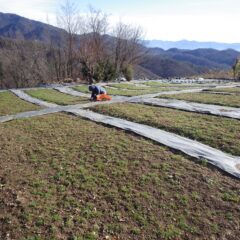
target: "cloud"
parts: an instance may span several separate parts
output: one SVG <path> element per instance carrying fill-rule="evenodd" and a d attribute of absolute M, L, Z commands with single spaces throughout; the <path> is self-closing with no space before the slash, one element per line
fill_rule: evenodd
<path fill-rule="evenodd" d="M 47 15 L 49 15 L 51 19 L 56 10 L 56 5 L 58 1 L 56 0 L 36 0 L 32 1 L 28 0 L 0 0 L 0 8 L 2 12 L 7 13 L 13 13 L 32 19 L 46 22 Z"/>
<path fill-rule="evenodd" d="M 112 25 L 120 19 L 126 22 L 143 26 L 147 39 L 179 40 L 184 39 L 192 40 L 209 41 L 234 42 L 240 42 L 240 34 L 237 34 L 237 30 L 239 19 L 240 0 L 203 0 L 199 1 L 195 0 L 147 0 L 128 0 L 116 1 L 116 3 L 105 0 L 88 0 L 92 5 L 101 8 L 109 13 L 114 13 L 110 17 L 110 21 Z M 48 15 L 51 24 L 56 25 L 56 13 L 61 1 L 57 0 L 0 0 L 0 8 L 2 12 L 14 13 L 32 19 L 45 22 Z M 86 11 L 87 1 L 74 0 L 82 4 L 80 9 Z"/>
<path fill-rule="evenodd" d="M 146 38 L 150 40 L 151 39 L 172 40 L 173 41 L 185 39 L 189 40 L 208 41 L 215 41 L 220 42 L 233 43 L 240 42 L 240 34 L 236 34 L 236 28 L 239 21 L 239 16 L 235 15 L 212 15 L 206 14 L 208 15 L 144 15 L 128 16 L 122 17 L 122 20 L 127 23 L 138 25 L 142 26 L 146 34 Z M 116 16 L 112 16 L 112 22 L 116 22 L 119 18 Z"/>

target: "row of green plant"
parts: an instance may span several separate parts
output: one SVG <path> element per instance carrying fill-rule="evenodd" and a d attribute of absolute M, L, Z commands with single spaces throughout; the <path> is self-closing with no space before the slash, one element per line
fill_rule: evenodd
<path fill-rule="evenodd" d="M 208 89 L 204 91 L 213 92 L 223 92 L 230 93 L 239 94 L 240 92 L 240 87 L 235 87 L 231 88 L 218 88 Z"/>
<path fill-rule="evenodd" d="M 106 86 L 103 88 L 105 88 L 108 94 L 113 95 L 127 96 L 131 97 L 132 96 L 136 96 L 148 94 L 161 92 L 164 91 L 180 90 L 181 89 L 175 88 L 166 88 L 158 89 L 152 88 L 144 90 L 125 90 L 120 88 L 118 89 L 113 89 L 110 87 Z M 72 88 L 75 90 L 78 91 L 85 93 L 89 93 L 90 94 L 89 90 L 87 85 L 80 85 Z"/>
<path fill-rule="evenodd" d="M 188 93 L 169 95 L 161 95 L 159 98 L 175 99 L 201 103 L 210 104 L 220 105 L 224 106 L 235 107 L 240 107 L 240 96 L 238 95 L 227 95 L 211 94 L 202 92 L 200 93 Z"/>
<path fill-rule="evenodd" d="M 40 109 L 41 108 L 35 105 L 24 101 L 19 98 L 12 93 L 8 91 L 4 92 L 1 92 L 0 95 L 0 115 L 8 115 L 15 114 L 21 112 L 31 111 Z"/>
<path fill-rule="evenodd" d="M 49 102 L 55 103 L 61 105 L 75 105 L 73 104 L 88 102 L 88 99 L 83 97 L 79 97 L 73 96 L 67 94 L 61 93 L 56 90 L 52 89 L 40 89 L 36 90 L 27 90 L 26 93 L 33 97 Z"/>
<path fill-rule="evenodd" d="M 1 152 L 0 159 L 2 168 L 0 173 L 1 193 L 0 197 L 1 207 L 1 236 L 4 240 L 8 238 L 17 239 L 82 239 L 86 240 L 101 239 L 195 239 L 206 239 L 210 236 L 217 239 L 224 235 L 227 228 L 229 238 L 234 239 L 239 233 L 239 181 L 231 178 L 209 168 L 202 163 L 198 164 L 185 156 L 176 153 L 167 148 L 142 138 L 113 128 L 109 128 L 68 115 L 60 114 L 50 115 L 10 122 L 1 126 L 0 131 L 1 140 L 0 145 Z"/>
<path fill-rule="evenodd" d="M 104 105 L 92 107 L 93 110 L 104 114 L 126 119 L 132 121 L 152 126 L 187 137 L 191 139 L 196 140 L 213 147 L 235 155 L 240 155 L 240 140 L 239 135 L 240 129 L 240 125 L 238 120 L 231 119 L 203 114 L 193 113 L 173 109 L 158 107 L 147 106 L 139 104 L 122 103 L 118 104 Z"/>

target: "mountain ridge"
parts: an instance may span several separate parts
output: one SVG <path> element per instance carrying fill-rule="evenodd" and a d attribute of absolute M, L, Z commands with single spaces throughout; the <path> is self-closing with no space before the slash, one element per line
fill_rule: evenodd
<path fill-rule="evenodd" d="M 48 43 L 53 42 L 56 44 L 60 44 L 62 43 L 64 34 L 66 34 L 65 30 L 62 29 L 42 22 L 33 20 L 20 16 L 16 14 L 8 13 L 1 13 L 0 11 L 0 36 L 2 37 L 14 39 L 25 40 L 30 40 L 34 41 L 37 40 L 41 42 Z"/>
<path fill-rule="evenodd" d="M 163 78 L 182 77 L 189 77 L 216 71 L 230 71 L 236 60 L 240 55 L 240 52 L 231 49 L 225 50 L 219 50 L 208 48 L 203 48 L 191 50 L 172 48 L 166 50 L 157 47 L 153 48 L 148 48 L 143 45 L 142 47 L 147 53 L 143 60 L 135 69 L 135 76 L 139 78 L 157 78 L 158 76 Z M 47 66 L 45 57 L 52 55 L 47 50 L 50 44 L 54 44 L 57 47 L 61 47 L 65 45 L 64 36 L 66 36 L 66 31 L 62 29 L 43 23 L 22 17 L 15 14 L 8 14 L 0 13 L 0 62 L 4 67 L 7 60 L 5 56 L 11 51 L 13 55 L 17 48 L 13 47 L 4 47 L 8 39 L 18 41 L 40 43 L 45 45 L 45 55 L 43 53 L 41 61 L 43 69 L 47 70 Z M 33 49 L 30 43 L 26 45 L 20 42 L 16 42 L 17 46 L 22 47 L 24 52 L 28 52 L 30 57 Z M 109 46 L 114 41 L 114 37 L 109 35 L 105 35 L 106 41 Z M 12 41 L 13 46 L 16 44 Z M 81 39 L 81 35 L 79 35 L 79 39 Z"/>
<path fill-rule="evenodd" d="M 218 50 L 222 50 L 233 49 L 239 51 L 240 51 L 240 43 L 225 43 L 210 41 L 205 42 L 197 41 L 182 40 L 176 41 L 170 41 L 158 40 L 152 39 L 154 40 L 148 40 L 144 41 L 144 45 L 148 47 L 152 48 L 156 47 L 161 48 L 165 50 L 168 50 L 172 48 L 185 49 L 191 50 L 205 48 L 210 48 Z"/>

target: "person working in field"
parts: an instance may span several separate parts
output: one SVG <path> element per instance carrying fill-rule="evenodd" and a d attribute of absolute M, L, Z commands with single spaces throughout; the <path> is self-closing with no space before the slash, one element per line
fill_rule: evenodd
<path fill-rule="evenodd" d="M 90 99 L 94 101 L 110 100 L 111 100 L 111 97 L 108 95 L 107 94 L 106 89 L 100 86 L 94 85 L 90 85 L 89 87 L 89 91 L 92 92 L 91 97 Z"/>

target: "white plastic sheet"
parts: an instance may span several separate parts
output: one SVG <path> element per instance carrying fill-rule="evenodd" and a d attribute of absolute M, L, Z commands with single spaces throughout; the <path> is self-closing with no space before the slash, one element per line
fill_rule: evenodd
<path fill-rule="evenodd" d="M 130 82 L 135 83 L 140 83 L 151 82 L 168 83 L 184 83 L 182 84 L 191 83 L 204 84 L 208 83 L 212 84 L 213 83 L 220 84 L 225 84 L 234 83 L 228 80 L 214 79 L 161 79 L 153 80 L 149 79 L 151 80 L 134 80 Z"/>
<path fill-rule="evenodd" d="M 132 100 L 129 102 L 136 103 L 140 103 L 148 105 L 158 106 L 177 109 L 193 112 L 196 112 L 206 114 L 210 114 L 218 116 L 222 116 L 236 119 L 240 119 L 240 108 L 227 107 L 223 106 L 206 104 L 197 103 L 193 102 L 189 102 L 180 100 L 170 99 L 150 98 L 146 98 L 148 99 L 138 99 Z"/>
<path fill-rule="evenodd" d="M 89 99 L 90 95 L 90 94 L 83 93 L 78 91 L 76 91 L 69 87 L 55 87 L 54 89 L 62 93 L 68 94 L 73 96 L 82 97 L 88 97 Z"/>
<path fill-rule="evenodd" d="M 24 100 L 40 106 L 45 107 L 55 107 L 59 105 L 52 103 L 50 103 L 46 102 L 30 96 L 24 92 L 25 91 L 19 90 L 14 89 L 10 91 L 12 92 L 20 98 Z"/>
<path fill-rule="evenodd" d="M 86 97 L 90 98 L 91 94 L 90 93 L 88 94 L 73 90 L 72 88 L 68 87 L 59 87 L 55 88 L 55 89 L 63 93 L 68 94 L 74 96 Z M 123 96 L 111 96 L 113 101 L 119 101 L 117 100 L 122 101 L 123 99 L 126 100 L 127 100 L 127 97 Z"/>
<path fill-rule="evenodd" d="M 240 178 L 240 170 L 239 166 L 240 162 L 240 157 L 235 157 L 213 148 L 193 140 L 179 136 L 175 134 L 171 133 L 158 129 L 145 125 L 136 123 L 121 119 L 107 116 L 86 110 L 71 110 L 67 111 L 81 117 L 97 122 L 112 126 L 129 131 L 133 132 L 137 134 L 153 140 L 164 145 L 169 147 L 180 151 L 188 155 L 202 160 L 203 159 L 207 160 L 209 163 L 238 178 Z"/>
<path fill-rule="evenodd" d="M 9 115 L 5 116 L 0 116 L 0 123 L 1 123 L 13 120 L 13 118 L 14 120 L 13 115 Z"/>
<path fill-rule="evenodd" d="M 0 123 L 2 123 L 18 119 L 27 118 L 38 116 L 40 116 L 48 114 L 56 113 L 64 110 L 61 108 L 56 107 L 54 108 L 46 108 L 41 110 L 25 112 L 16 114 L 15 115 L 1 116 L 0 119 Z"/>
<path fill-rule="evenodd" d="M 110 101 L 96 102 L 91 102 L 83 104 L 70 105 L 66 106 L 60 106 L 56 104 L 47 102 L 30 96 L 26 93 L 21 90 L 11 90 L 12 92 L 22 99 L 31 103 L 36 104 L 41 106 L 50 108 L 54 108 L 58 107 L 59 111 L 63 111 L 66 108 L 86 108 L 91 107 L 97 105 L 106 104 L 110 104 L 120 102 L 124 102 L 128 100 L 129 99 L 128 97 L 118 96 L 117 96 Z M 70 92 L 67 94 L 71 94 L 71 90 Z"/>
<path fill-rule="evenodd" d="M 39 116 L 48 114 L 60 112 L 74 110 L 84 108 L 89 108 L 97 105 L 110 104 L 115 103 L 124 102 L 128 100 L 128 98 L 124 97 L 119 97 L 114 100 L 105 102 L 88 102 L 90 103 L 72 105 L 62 106 L 56 104 L 52 107 L 49 107 L 41 110 L 25 112 L 16 114 L 14 115 L 0 116 L 0 121 L 1 123 L 13 120 L 15 119 L 28 118 L 36 116 Z M 36 103 L 36 99 L 31 97 L 29 98 L 25 96 L 26 95 L 25 92 L 23 96 L 22 94 L 22 99 L 31 103 L 37 104 Z M 41 101 L 42 106 L 47 106 L 48 104 L 47 102 Z"/>
<path fill-rule="evenodd" d="M 157 97 L 161 95 L 167 95 L 165 94 L 171 95 L 185 93 L 191 93 L 200 92 L 204 89 L 200 88 L 196 88 L 198 89 L 193 89 L 181 90 L 167 91 L 163 91 L 158 93 L 148 94 L 136 96 L 130 98 L 130 100 L 137 99 L 144 99 Z"/>
<path fill-rule="evenodd" d="M 62 111 L 69 112 L 82 117 L 89 119 L 93 121 L 98 122 L 116 127 L 133 132 L 137 134 L 153 140 L 171 148 L 176 149 L 198 159 L 206 159 L 210 163 L 238 178 L 240 178 L 240 158 L 232 156 L 223 152 L 200 143 L 165 131 L 141 124 L 136 123 L 121 119 L 102 115 L 100 114 L 85 110 L 79 109 L 101 104 L 106 104 L 106 102 L 94 102 L 87 104 L 81 104 L 69 106 L 60 106 L 56 105 L 39 111 L 33 111 L 29 112 L 21 113 L 11 116 L 6 116 L 0 117 L 0 122 L 4 122 L 9 121 L 14 119 L 25 118 L 44 115 L 58 112 Z M 16 93 L 20 95 L 24 100 L 35 103 L 35 99 L 30 97 L 22 91 L 17 91 Z M 121 98 L 121 101 L 125 101 L 129 98 Z M 47 103 L 41 100 L 41 104 L 45 104 Z M 115 100 L 115 102 L 119 102 L 120 100 Z"/>
<path fill-rule="evenodd" d="M 148 94 L 137 96 L 131 97 L 130 100 L 141 99 L 154 98 L 163 95 L 172 95 L 186 93 L 198 93 L 203 91 L 209 89 L 209 87 L 207 88 L 206 87 L 202 88 L 186 89 L 182 90 L 166 91 L 160 92 L 158 93 Z M 222 86 L 223 85 L 215 87 L 213 88 L 232 88 L 233 86 L 233 85 L 226 85 Z"/>

